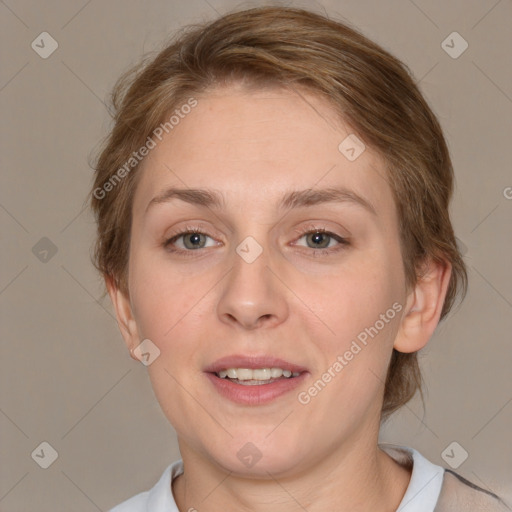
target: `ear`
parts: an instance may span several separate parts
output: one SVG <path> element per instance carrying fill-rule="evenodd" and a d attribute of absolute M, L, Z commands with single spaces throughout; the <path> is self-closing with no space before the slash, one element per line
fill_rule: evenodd
<path fill-rule="evenodd" d="M 134 356 L 133 351 L 140 343 L 138 331 L 135 320 L 133 316 L 131 304 L 129 299 L 117 286 L 112 276 L 105 276 L 105 283 L 116 313 L 117 322 L 122 335 L 133 359 L 139 361 L 136 356 Z"/>
<path fill-rule="evenodd" d="M 440 263 L 429 260 L 424 267 L 426 271 L 418 278 L 418 282 L 407 298 L 407 302 L 398 332 L 393 346 L 397 351 L 405 353 L 416 352 L 425 346 L 433 334 L 435 329 L 438 325 L 450 280 L 452 267 L 451 263 L 447 261 Z"/>

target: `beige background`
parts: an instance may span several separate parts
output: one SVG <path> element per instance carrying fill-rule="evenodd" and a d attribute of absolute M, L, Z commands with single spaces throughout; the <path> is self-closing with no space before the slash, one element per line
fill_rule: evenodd
<path fill-rule="evenodd" d="M 116 78 L 144 52 L 156 50 L 182 24 L 206 20 L 235 7 L 260 5 L 265 2 L 234 2 L 225 0 L 153 1 L 62 1 L 6 0 L 1 3 L 1 164 L 0 222 L 3 244 L 0 283 L 1 328 L 0 411 L 0 511 L 103 511 L 154 484 L 165 467 L 179 457 L 175 435 L 154 398 L 144 366 L 129 358 L 106 299 L 101 301 L 102 285 L 88 259 L 95 229 L 90 214 L 82 206 L 93 176 L 87 162 L 110 123 L 103 103 Z M 425 412 L 417 399 L 401 410 L 383 429 L 382 440 L 413 446 L 433 462 L 448 467 L 440 454 L 455 440 L 470 454 L 457 471 L 468 479 L 503 496 L 512 507 L 512 396 L 511 375 L 512 291 L 511 250 L 512 188 L 511 155 L 512 111 L 511 36 L 512 4 L 511 0 L 395 1 L 325 0 L 321 3 L 292 2 L 349 21 L 408 64 L 440 119 L 452 153 L 457 179 L 452 218 L 470 270 L 470 291 L 464 304 L 439 328 L 421 358 L 428 392 Z M 60 46 L 48 59 L 42 59 L 30 46 L 42 31 L 49 32 Z M 455 30 L 470 44 L 467 50 L 455 60 L 444 51 L 440 43 Z M 30 455 L 45 440 L 59 453 L 49 469 L 42 469 Z M 32 249 L 45 236 L 58 250 L 44 255 L 46 241 Z"/>

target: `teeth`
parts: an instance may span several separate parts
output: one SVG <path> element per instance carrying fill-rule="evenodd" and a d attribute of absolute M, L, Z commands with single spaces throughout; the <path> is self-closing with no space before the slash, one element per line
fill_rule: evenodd
<path fill-rule="evenodd" d="M 293 372 L 279 368 L 265 368 L 257 369 L 235 368 L 230 368 L 218 372 L 219 378 L 224 378 L 228 377 L 232 379 L 237 379 L 242 381 L 251 380 L 265 381 L 283 376 L 286 378 L 295 377 L 299 376 L 299 372 Z"/>

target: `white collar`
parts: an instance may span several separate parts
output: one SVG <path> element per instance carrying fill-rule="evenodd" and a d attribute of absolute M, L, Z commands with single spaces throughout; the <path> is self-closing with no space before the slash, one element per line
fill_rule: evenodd
<path fill-rule="evenodd" d="M 412 460 L 413 464 L 411 478 L 409 484 L 396 512 L 433 512 L 438 501 L 443 483 L 444 475 L 444 468 L 434 464 L 429 461 L 416 450 L 408 447 L 384 443 L 378 445 L 387 453 L 399 463 L 407 459 Z"/>

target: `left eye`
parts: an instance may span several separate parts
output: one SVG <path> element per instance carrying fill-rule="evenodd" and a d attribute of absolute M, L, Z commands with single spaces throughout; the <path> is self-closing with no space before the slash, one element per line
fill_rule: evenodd
<path fill-rule="evenodd" d="M 306 242 L 311 249 L 318 250 L 325 250 L 329 251 L 331 249 L 336 250 L 332 247 L 331 243 L 333 240 L 338 243 L 333 245 L 336 247 L 338 245 L 348 245 L 348 241 L 345 239 L 333 233 L 327 231 L 323 229 L 315 229 L 303 233 L 299 240 L 306 237 Z M 309 246 L 309 243 L 313 244 L 313 247 Z"/>

